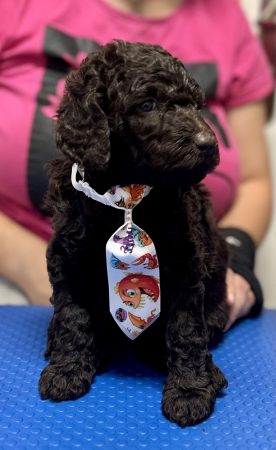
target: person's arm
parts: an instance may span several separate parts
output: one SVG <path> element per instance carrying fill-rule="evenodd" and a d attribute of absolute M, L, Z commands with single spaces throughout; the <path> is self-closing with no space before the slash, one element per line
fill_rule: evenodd
<path fill-rule="evenodd" d="M 17 285 L 25 294 L 31 304 L 50 305 L 49 300 L 51 293 L 51 289 L 46 268 L 46 259 L 45 255 L 47 246 L 46 242 L 0 212 L 0 274 Z"/>
<path fill-rule="evenodd" d="M 240 152 L 241 172 L 241 179 L 236 198 L 231 208 L 219 223 L 219 227 L 224 228 L 236 228 L 245 231 L 253 240 L 257 246 L 265 234 L 270 220 L 272 199 L 272 193 L 268 159 L 267 146 L 264 133 L 264 129 L 266 117 L 266 110 L 264 101 L 250 104 L 234 108 L 228 111 L 228 116 L 229 124 L 235 138 Z M 245 316 L 250 310 L 255 302 L 255 298 L 247 281 L 242 277 L 229 269 L 227 274 L 228 294 L 227 302 L 229 306 L 229 321 L 226 328 L 227 329 L 239 318 Z"/>
<path fill-rule="evenodd" d="M 254 240 L 256 244 L 260 243 L 267 229 L 270 220 L 271 210 L 271 183 L 266 142 L 264 132 L 266 114 L 265 103 L 258 102 L 230 110 L 228 114 L 229 124 L 237 143 L 240 152 L 241 172 L 241 181 L 235 201 L 232 207 L 220 222 L 219 226 L 226 227 L 237 227 L 242 229 L 248 233 Z"/>

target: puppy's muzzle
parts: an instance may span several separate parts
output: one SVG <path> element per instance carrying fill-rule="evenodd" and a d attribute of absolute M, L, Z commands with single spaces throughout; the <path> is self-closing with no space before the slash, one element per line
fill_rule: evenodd
<path fill-rule="evenodd" d="M 202 152 L 207 153 L 216 152 L 217 150 L 217 140 L 215 134 L 211 131 L 213 130 L 205 130 L 197 133 L 194 138 L 194 142 L 195 144 Z"/>

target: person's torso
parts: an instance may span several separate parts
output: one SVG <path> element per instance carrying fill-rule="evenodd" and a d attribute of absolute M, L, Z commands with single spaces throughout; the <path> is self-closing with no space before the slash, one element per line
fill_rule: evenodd
<path fill-rule="evenodd" d="M 215 131 L 220 145 L 220 165 L 205 181 L 210 191 L 217 219 L 225 213 L 233 200 L 239 180 L 239 161 L 237 149 L 229 131 L 223 106 L 224 96 L 227 91 L 228 75 L 232 63 L 230 45 L 226 41 L 222 50 L 221 39 L 222 29 L 215 23 L 216 18 L 200 0 L 189 1 L 167 19 L 149 20 L 119 12 L 105 4 L 103 0 L 83 0 L 79 2 L 68 0 L 50 0 L 39 2 L 33 0 L 25 1 L 20 14 L 15 17 L 13 31 L 4 44 L 1 54 L 0 71 L 0 146 L 1 150 L 0 187 L 1 209 L 46 239 L 50 236 L 50 226 L 41 212 L 43 197 L 47 188 L 46 163 L 55 156 L 54 132 L 54 116 L 63 92 L 65 77 L 69 70 L 77 68 L 86 54 L 115 38 L 134 42 L 139 41 L 161 45 L 183 62 L 205 91 L 207 99 L 207 107 L 204 113 L 206 119 Z"/>

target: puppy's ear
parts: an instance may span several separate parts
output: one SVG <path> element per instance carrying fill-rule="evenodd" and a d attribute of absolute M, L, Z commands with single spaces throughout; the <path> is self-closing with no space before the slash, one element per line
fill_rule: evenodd
<path fill-rule="evenodd" d="M 105 91 L 104 80 L 99 76 L 99 72 L 103 63 L 91 54 L 83 61 L 78 71 L 72 71 L 67 77 L 64 96 L 61 102 L 57 115 L 56 140 L 57 148 L 73 162 L 77 162 L 82 166 L 86 167 L 86 164 L 92 168 L 95 167 L 99 170 L 104 170 L 106 167 L 110 158 L 110 152 L 109 127 L 106 115 L 103 110 L 103 106 Z"/>

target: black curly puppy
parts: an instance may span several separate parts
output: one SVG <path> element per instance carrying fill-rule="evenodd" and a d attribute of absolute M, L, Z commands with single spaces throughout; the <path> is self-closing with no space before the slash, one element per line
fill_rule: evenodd
<path fill-rule="evenodd" d="M 88 56 L 77 70 L 68 76 L 65 94 L 58 112 L 57 129 L 57 146 L 61 156 L 51 164 L 48 203 L 53 216 L 54 236 L 49 246 L 47 256 L 49 274 L 53 289 L 54 314 L 49 329 L 46 356 L 50 357 L 49 365 L 42 372 L 39 386 L 42 398 L 58 401 L 76 398 L 87 392 L 104 356 L 119 339 L 127 341 L 109 313 L 105 252 L 106 241 L 122 223 L 122 212 L 89 199 L 72 187 L 70 177 L 72 164 L 76 162 L 85 170 L 85 179 L 96 191 L 103 193 L 113 185 L 144 184 L 153 186 L 152 191 L 135 210 L 135 222 L 149 233 L 156 246 L 160 267 L 162 302 L 161 317 L 133 343 L 156 353 L 156 345 L 166 347 L 166 364 L 168 372 L 163 392 L 162 409 L 166 417 L 182 426 L 197 423 L 210 415 L 216 398 L 216 393 L 227 385 L 225 378 L 212 361 L 208 346 L 211 334 L 224 327 L 227 317 L 224 305 L 227 252 L 223 241 L 219 236 L 210 211 L 208 196 L 199 182 L 215 167 L 219 158 L 215 136 L 201 117 L 202 93 L 199 87 L 186 71 L 182 63 L 158 46 L 114 41 Z"/>

